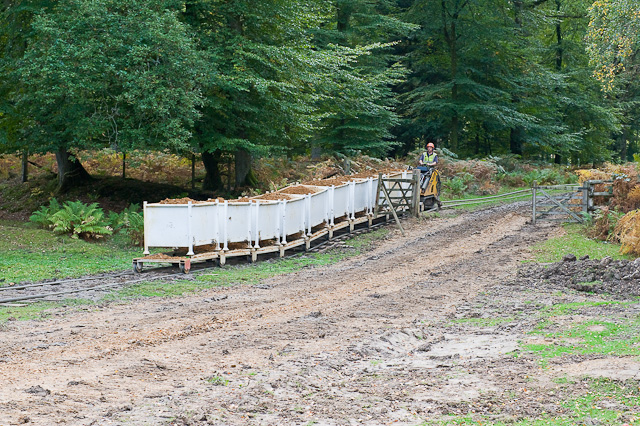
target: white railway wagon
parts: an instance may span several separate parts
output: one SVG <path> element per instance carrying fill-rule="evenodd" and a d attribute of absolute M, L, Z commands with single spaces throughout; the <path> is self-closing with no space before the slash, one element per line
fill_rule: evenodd
<path fill-rule="evenodd" d="M 183 204 L 144 203 L 144 258 L 134 259 L 134 271 L 141 271 L 143 263 L 164 262 L 177 263 L 184 272 L 188 272 L 192 261 L 216 259 L 223 265 L 227 257 L 247 255 L 254 262 L 259 254 L 279 251 L 282 257 L 285 250 L 305 244 L 307 249 L 313 240 L 326 236 L 331 238 L 336 230 L 367 222 L 371 225 L 377 195 L 378 177 L 356 178 L 341 185 L 295 185 L 310 193 L 302 195 L 289 193 L 280 200 L 269 200 L 253 197 L 246 201 L 190 202 Z M 184 255 L 178 256 L 150 255 L 149 249 L 156 247 L 182 249 Z M 406 177 L 407 172 L 392 174 Z"/>

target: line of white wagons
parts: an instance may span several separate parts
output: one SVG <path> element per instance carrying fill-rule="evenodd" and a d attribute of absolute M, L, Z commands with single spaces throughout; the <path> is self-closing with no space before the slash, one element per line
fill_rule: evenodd
<path fill-rule="evenodd" d="M 312 241 L 326 236 L 330 239 L 335 231 L 348 227 L 352 230 L 355 225 L 367 222 L 371 226 L 373 219 L 378 187 L 378 176 L 365 178 L 354 178 L 337 186 L 316 181 L 313 185 L 295 185 L 265 196 L 252 197 L 245 200 L 198 202 L 190 201 L 180 204 L 144 203 L 144 257 L 133 260 L 133 271 L 140 272 L 144 263 L 177 263 L 183 272 L 188 272 L 192 262 L 217 259 L 223 266 L 229 256 L 249 256 L 252 261 L 256 261 L 259 254 L 278 252 L 283 257 L 285 250 L 304 245 L 308 249 Z M 172 248 L 182 255 L 150 255 L 149 248 Z M 395 172 L 383 176 L 408 178 L 410 172 Z"/>

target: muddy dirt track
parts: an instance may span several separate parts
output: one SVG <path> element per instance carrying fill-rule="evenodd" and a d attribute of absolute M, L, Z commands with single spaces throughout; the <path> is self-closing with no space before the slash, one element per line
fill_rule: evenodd
<path fill-rule="evenodd" d="M 0 424 L 135 425 L 185 425 L 226 424 L 286 425 L 415 424 L 453 414 L 494 413 L 499 420 L 559 411 L 537 398 L 513 397 L 523 389 L 526 377 L 540 374 L 539 365 L 523 356 L 516 360 L 509 354 L 518 349 L 522 323 L 488 329 L 444 327 L 444 322 L 456 317 L 485 315 L 481 306 L 488 306 L 489 315 L 501 316 L 503 307 L 491 291 L 515 278 L 519 262 L 529 257 L 529 246 L 560 231 L 551 225 L 531 226 L 526 205 L 518 204 L 473 213 L 405 222 L 407 238 L 396 232 L 364 254 L 330 266 L 304 269 L 300 272 L 266 280 L 257 285 L 214 289 L 183 298 L 143 300 L 124 304 L 108 304 L 83 311 L 71 310 L 47 320 L 24 322 L 12 321 L 0 327 Z M 539 383 L 525 386 L 547 392 L 551 376 L 540 375 Z M 638 366 L 630 361 L 618 369 L 633 372 Z M 510 301 L 509 306 L 522 306 L 521 300 Z"/>

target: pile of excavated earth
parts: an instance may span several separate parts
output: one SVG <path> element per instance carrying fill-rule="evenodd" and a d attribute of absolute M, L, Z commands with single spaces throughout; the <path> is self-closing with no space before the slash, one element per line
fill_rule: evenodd
<path fill-rule="evenodd" d="M 640 296 L 640 258 L 633 261 L 625 260 L 612 260 L 611 256 L 601 259 L 590 259 L 588 255 L 577 259 L 575 255 L 566 254 L 561 262 L 549 264 L 529 264 L 518 271 L 518 279 L 524 279 L 532 285 L 545 281 L 561 287 L 600 294 L 609 294 L 624 298 Z"/>

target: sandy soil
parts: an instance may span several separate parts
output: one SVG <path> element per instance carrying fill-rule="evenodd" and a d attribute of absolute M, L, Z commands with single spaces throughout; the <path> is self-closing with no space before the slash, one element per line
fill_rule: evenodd
<path fill-rule="evenodd" d="M 582 359 L 541 371 L 539 365 L 525 356 L 516 359 L 508 354 L 518 349 L 527 320 L 488 328 L 451 326 L 451 319 L 504 315 L 504 309 L 526 310 L 523 300 L 533 297 L 515 275 L 520 261 L 529 257 L 529 246 L 560 231 L 551 225 L 531 226 L 527 208 L 510 206 L 456 216 L 404 222 L 408 232 L 404 238 L 397 232 L 362 255 L 340 263 L 265 280 L 259 285 L 213 289 L 189 297 L 145 300 L 63 312 L 43 321 L 9 322 L 0 329 L 0 424 L 139 425 L 177 424 L 343 425 L 416 424 L 451 414 L 494 413 L 496 419 L 512 419 L 563 410 L 538 398 L 553 388 L 552 377 L 597 369 L 598 359 Z M 603 375 L 640 379 L 637 361 L 627 359 L 600 369 Z M 540 292 L 542 299 L 553 293 Z"/>

